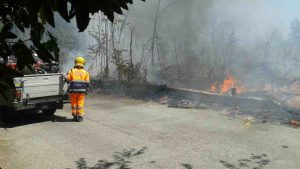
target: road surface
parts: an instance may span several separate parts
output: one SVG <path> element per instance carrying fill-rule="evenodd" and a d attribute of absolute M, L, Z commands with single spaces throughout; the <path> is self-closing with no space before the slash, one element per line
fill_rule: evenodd
<path fill-rule="evenodd" d="M 63 169 L 70 168 L 74 169 L 101 168 L 162 169 L 228 169 L 249 168 L 270 169 L 295 169 L 300 168 L 300 134 L 299 130 L 286 125 L 275 122 L 269 123 L 262 123 L 257 121 L 247 130 L 243 125 L 244 116 L 229 117 L 229 111 L 208 109 L 202 110 L 178 109 L 168 107 L 151 101 L 137 100 L 125 97 L 104 95 L 89 95 L 86 101 L 86 113 L 85 120 L 81 123 L 71 121 L 69 104 L 64 109 L 57 112 L 55 117 L 51 118 L 34 114 L 23 115 L 17 120 L 8 125 L 7 131 L 0 127 L 0 168 L 5 169 Z"/>

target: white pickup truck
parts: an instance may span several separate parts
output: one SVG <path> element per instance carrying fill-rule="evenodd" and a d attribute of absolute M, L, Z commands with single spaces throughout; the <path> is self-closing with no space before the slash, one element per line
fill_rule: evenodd
<path fill-rule="evenodd" d="M 16 111 L 25 110 L 42 110 L 42 112 L 46 114 L 51 115 L 55 113 L 57 109 L 62 109 L 64 102 L 66 90 L 64 78 L 63 74 L 59 73 L 41 74 L 25 75 L 24 77 L 20 77 L 14 78 L 14 82 L 16 87 L 15 94 L 15 99 L 13 103 L 13 107 Z"/>

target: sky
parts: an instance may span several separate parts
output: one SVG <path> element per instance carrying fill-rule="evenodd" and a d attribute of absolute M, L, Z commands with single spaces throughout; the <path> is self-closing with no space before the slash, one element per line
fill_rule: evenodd
<path fill-rule="evenodd" d="M 300 17 L 300 11 L 299 13 L 300 5 L 300 1 L 298 0 L 269 0 L 271 5 L 275 8 L 281 11 L 282 11 L 283 14 L 287 16 L 287 18 L 289 18 Z"/>
<path fill-rule="evenodd" d="M 202 36 L 210 32 L 214 21 L 217 20 L 217 25 L 216 29 L 225 36 L 234 28 L 237 36 L 240 40 L 240 44 L 248 45 L 254 41 L 264 39 L 269 36 L 270 32 L 275 31 L 280 33 L 283 37 L 288 38 L 290 34 L 290 30 L 291 21 L 296 18 L 300 18 L 300 0 L 162 0 L 162 8 L 167 4 L 165 3 L 174 1 L 173 5 L 169 7 L 160 19 L 159 28 L 160 36 L 179 37 L 181 36 L 188 37 L 189 42 L 198 36 Z M 129 22 L 134 24 L 136 29 L 136 36 L 143 38 L 147 38 L 151 35 L 153 26 L 153 17 L 156 0 L 143 2 L 137 0 L 136 3 L 131 6 L 129 13 Z M 177 32 L 186 32 L 181 34 Z M 181 39 L 188 39 L 186 38 L 178 38 Z"/>
<path fill-rule="evenodd" d="M 286 25 L 289 25 L 293 19 L 298 18 L 300 19 L 300 2 L 299 0 L 268 0 L 267 2 L 269 1 L 269 3 L 274 10 L 278 11 L 283 18 Z"/>
<path fill-rule="evenodd" d="M 195 44 L 201 36 L 207 36 L 211 30 L 214 21 L 217 17 L 217 29 L 221 35 L 227 36 L 228 32 L 230 33 L 231 29 L 235 29 L 236 35 L 239 40 L 239 44 L 246 45 L 256 42 L 256 39 L 263 39 L 269 36 L 268 33 L 274 30 L 278 31 L 287 37 L 289 37 L 291 21 L 296 18 L 300 18 L 300 0 L 162 0 L 161 8 L 164 8 L 168 2 L 175 2 L 165 12 L 160 18 L 158 27 L 160 36 L 166 39 L 166 38 L 173 39 L 173 37 L 179 37 L 177 41 L 182 41 L 187 40 Z M 128 22 L 134 25 L 135 29 L 135 38 L 139 39 L 141 43 L 146 41 L 152 36 L 153 22 L 157 0 L 152 0 L 144 2 L 137 0 L 130 7 Z M 81 36 L 87 36 L 85 40 L 89 39 L 88 30 Z"/>

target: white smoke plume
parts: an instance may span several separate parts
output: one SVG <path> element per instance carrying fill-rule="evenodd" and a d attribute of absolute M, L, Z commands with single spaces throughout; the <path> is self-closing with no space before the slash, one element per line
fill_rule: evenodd
<path fill-rule="evenodd" d="M 145 51 L 147 68 L 150 75 L 148 77 L 153 83 L 163 83 L 175 85 L 185 85 L 191 87 L 200 87 L 194 84 L 205 83 L 209 85 L 215 81 L 225 78 L 226 74 L 231 74 L 246 84 L 256 85 L 274 82 L 274 79 L 286 78 L 295 79 L 300 77 L 299 71 L 300 63 L 296 57 L 299 53 L 299 48 L 293 40 L 290 26 L 286 21 L 285 14 L 280 10 L 274 7 L 271 1 L 263 0 L 162 0 L 153 0 L 144 2 L 136 1 L 130 8 L 129 12 L 126 12 L 126 25 L 123 32 L 122 39 L 118 46 L 124 50 L 124 57 L 128 57 L 128 53 L 130 38 L 130 28 L 134 27 L 133 58 L 136 63 L 142 57 L 143 45 L 146 46 Z M 80 54 L 91 58 L 90 54 L 87 49 L 88 46 L 96 43 L 87 32 L 92 31 L 95 27 L 96 22 L 91 22 L 86 32 L 79 34 L 74 32 L 73 36 L 76 38 L 76 45 L 69 53 L 70 63 L 72 63 L 73 55 Z M 153 53 L 151 53 L 151 43 L 154 36 L 156 39 L 156 46 Z M 155 37 L 153 32 L 156 15 L 157 17 Z M 154 67 L 152 64 L 152 55 L 154 55 Z M 94 61 L 88 59 L 89 64 Z M 156 14 L 159 5 L 158 16 Z"/>

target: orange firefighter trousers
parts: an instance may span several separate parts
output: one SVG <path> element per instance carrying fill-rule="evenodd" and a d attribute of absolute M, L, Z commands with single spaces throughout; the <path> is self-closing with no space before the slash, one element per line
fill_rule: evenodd
<path fill-rule="evenodd" d="M 70 93 L 70 97 L 72 112 L 72 116 L 83 116 L 84 114 L 84 104 L 85 94 L 83 93 Z"/>

